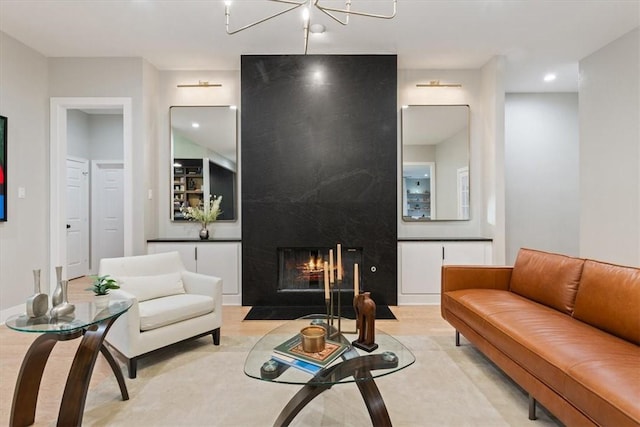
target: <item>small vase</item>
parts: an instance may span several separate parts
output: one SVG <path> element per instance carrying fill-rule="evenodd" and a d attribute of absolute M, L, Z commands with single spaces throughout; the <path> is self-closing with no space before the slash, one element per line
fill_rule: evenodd
<path fill-rule="evenodd" d="M 110 294 L 105 294 L 107 295 L 95 295 L 94 297 L 94 301 L 93 301 L 96 308 L 97 313 L 98 312 L 106 308 L 109 304 L 110 298 Z"/>
<path fill-rule="evenodd" d="M 55 266 L 56 274 L 56 287 L 51 297 L 52 301 L 52 307 L 56 307 L 57 305 L 61 304 L 63 299 L 62 294 L 61 282 L 62 280 L 62 266 Z"/>
<path fill-rule="evenodd" d="M 206 227 L 202 227 L 199 233 L 199 236 L 201 240 L 205 240 L 209 239 L 209 231 Z"/>
<path fill-rule="evenodd" d="M 56 306 L 52 308 L 50 312 L 50 316 L 52 320 L 56 320 L 62 317 L 72 316 L 75 309 L 75 305 L 68 303 L 68 281 L 63 279 L 60 283 L 62 296 L 62 302 Z"/>
<path fill-rule="evenodd" d="M 46 314 L 48 309 L 48 295 L 41 293 L 40 279 L 40 275 L 41 271 L 39 270 L 33 270 L 34 280 L 34 295 L 33 295 L 27 299 L 26 307 L 27 315 L 32 318 L 38 317 L 42 316 Z"/>

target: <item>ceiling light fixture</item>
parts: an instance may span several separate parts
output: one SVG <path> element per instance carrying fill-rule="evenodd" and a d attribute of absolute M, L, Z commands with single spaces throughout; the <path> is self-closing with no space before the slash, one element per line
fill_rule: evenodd
<path fill-rule="evenodd" d="M 320 0 L 269 0 L 273 2 L 288 4 L 291 6 L 283 10 L 234 30 L 229 30 L 230 12 L 231 0 L 225 0 L 225 16 L 226 30 L 227 34 L 232 35 L 284 14 L 300 7 L 305 6 L 303 10 L 303 20 L 304 54 L 307 54 L 308 48 L 308 35 L 311 27 L 316 25 L 310 25 L 310 15 L 312 6 L 316 8 L 335 21 L 344 26 L 348 25 L 350 16 L 354 15 L 374 18 L 387 19 L 391 19 L 395 17 L 397 9 L 397 0 L 392 0 L 393 12 L 389 15 L 383 15 L 366 12 L 356 11 L 351 9 L 351 0 L 345 0 L 345 8 L 341 9 L 324 6 L 320 4 Z M 335 14 L 341 15 L 342 19 Z M 317 32 L 312 29 L 311 32 Z"/>
<path fill-rule="evenodd" d="M 212 87 L 221 87 L 222 85 L 223 84 L 215 83 L 210 83 L 207 81 L 199 81 L 198 84 L 178 84 L 177 86 L 178 88 L 193 87 L 201 87 L 205 88 Z"/>
<path fill-rule="evenodd" d="M 452 84 L 442 83 L 441 84 L 439 80 L 432 80 L 428 83 L 420 83 L 416 84 L 416 87 L 454 87 L 459 88 L 463 86 L 460 84 Z"/>
<path fill-rule="evenodd" d="M 544 81 L 546 82 L 550 82 L 555 80 L 556 79 L 556 75 L 552 73 L 549 73 L 544 76 Z"/>

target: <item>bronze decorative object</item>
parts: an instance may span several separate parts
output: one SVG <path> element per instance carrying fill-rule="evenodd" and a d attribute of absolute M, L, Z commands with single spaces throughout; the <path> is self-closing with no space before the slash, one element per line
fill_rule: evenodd
<path fill-rule="evenodd" d="M 325 346 L 325 334 L 326 332 L 324 327 L 313 325 L 305 327 L 301 330 L 301 337 L 302 347 L 305 352 L 312 353 L 316 353 L 324 350 Z"/>
<path fill-rule="evenodd" d="M 375 342 L 375 324 L 376 304 L 370 297 L 370 292 L 364 292 L 357 296 L 355 305 L 357 324 L 359 331 L 359 335 L 358 339 L 352 342 L 352 345 L 357 348 L 370 352 L 374 351 L 378 346 Z"/>

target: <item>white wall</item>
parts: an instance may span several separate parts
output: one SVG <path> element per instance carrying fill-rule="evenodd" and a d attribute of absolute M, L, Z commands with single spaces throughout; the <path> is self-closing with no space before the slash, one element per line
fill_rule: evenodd
<path fill-rule="evenodd" d="M 67 115 L 67 153 L 72 156 L 83 158 L 89 160 L 124 160 L 123 126 L 123 118 L 122 114 L 89 114 L 77 109 L 69 109 Z"/>
<path fill-rule="evenodd" d="M 581 212 L 580 231 L 580 255 L 627 265 L 640 265 L 640 44 L 640 30 L 636 29 L 580 61 L 579 107 L 580 111 L 580 205 Z"/>
<path fill-rule="evenodd" d="M 458 169 L 468 166 L 468 143 L 467 145 L 468 134 L 467 130 L 463 130 L 454 135 L 450 138 L 437 144 L 435 149 L 436 153 L 436 199 L 437 217 L 444 218 L 454 218 L 458 217 L 458 198 L 457 173 Z"/>
<path fill-rule="evenodd" d="M 42 269 L 42 286 L 47 290 L 49 265 L 48 246 L 48 150 L 49 142 L 47 76 L 47 59 L 37 52 L 0 31 L 0 115 L 8 116 L 8 150 L 6 180 L 8 187 L 8 203 L 7 222 L 0 222 L 0 322 L 10 313 L 5 309 L 18 305 L 23 308 L 27 297 L 33 293 L 33 269 Z M 26 197 L 20 200 L 17 196 L 19 186 L 25 189 Z"/>
<path fill-rule="evenodd" d="M 90 150 L 88 158 L 92 160 L 124 160 L 123 119 L 122 114 L 88 114 L 89 126 L 89 144 Z"/>
<path fill-rule="evenodd" d="M 519 249 L 525 247 L 578 256 L 579 252 L 579 220 L 580 216 L 579 185 L 578 93 L 527 93 L 523 94 L 507 94 L 505 109 L 505 140 L 506 240 L 507 264 L 513 264 Z"/>
<path fill-rule="evenodd" d="M 90 130 L 89 115 L 83 111 L 74 109 L 72 110 L 68 110 L 67 117 L 67 154 L 71 156 L 86 159 L 90 159 L 90 147 L 89 143 L 91 139 Z"/>
<path fill-rule="evenodd" d="M 197 237 L 199 227 L 194 224 L 186 222 L 172 222 L 170 218 L 171 206 L 171 170 L 170 129 L 169 110 L 171 106 L 201 106 L 234 105 L 238 106 L 238 157 L 240 157 L 240 112 L 242 107 L 240 103 L 240 71 L 161 71 L 159 80 L 160 94 L 157 114 L 159 126 L 158 131 L 158 163 L 157 180 L 159 188 L 157 202 L 158 233 L 156 237 Z M 211 229 L 215 238 L 241 238 L 241 209 L 240 205 L 241 173 L 241 158 L 238 162 L 236 206 L 238 214 L 238 220 L 232 222 L 218 221 Z M 215 88 L 177 88 L 177 84 L 196 83 L 200 81 L 207 81 L 211 83 L 221 83 L 223 87 Z"/>

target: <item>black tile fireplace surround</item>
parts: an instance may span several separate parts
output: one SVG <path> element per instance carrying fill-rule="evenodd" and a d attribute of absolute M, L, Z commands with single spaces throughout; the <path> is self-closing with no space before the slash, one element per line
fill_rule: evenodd
<path fill-rule="evenodd" d="M 397 63 L 395 55 L 308 55 L 242 56 L 241 61 L 241 102 L 242 226 L 243 245 L 242 253 L 242 305 L 324 305 L 323 292 L 278 291 L 278 247 L 314 247 L 335 248 L 338 242 L 345 247 L 362 248 L 361 280 L 363 290 L 370 291 L 377 304 L 397 305 L 397 211 L 396 207 L 397 151 Z"/>

